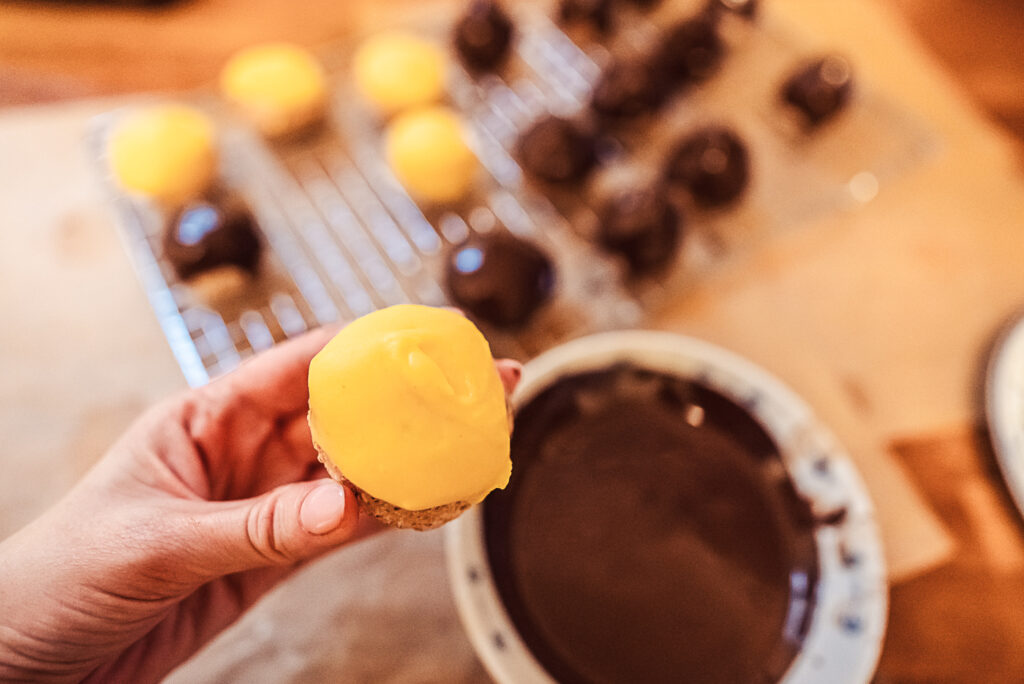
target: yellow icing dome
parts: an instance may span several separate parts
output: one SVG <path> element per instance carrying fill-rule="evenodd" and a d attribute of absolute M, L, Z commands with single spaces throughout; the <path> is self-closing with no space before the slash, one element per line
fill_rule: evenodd
<path fill-rule="evenodd" d="M 313 55 L 302 47 L 287 43 L 267 43 L 246 48 L 235 54 L 226 64 L 221 72 L 220 85 L 225 98 L 237 105 L 266 136 L 275 137 L 293 132 L 312 124 L 323 116 L 326 100 L 326 79 L 322 67 Z"/>
<path fill-rule="evenodd" d="M 386 115 L 414 106 L 429 104 L 440 99 L 444 89 L 446 62 L 445 53 L 435 44 L 410 34 L 391 30 L 366 40 L 358 49 L 354 59 L 354 78 L 359 89 L 366 98 Z"/>
<path fill-rule="evenodd" d="M 145 195 L 169 206 L 179 205 L 201 194 L 211 183 L 216 173 L 217 157 L 214 125 L 201 111 L 183 105 L 168 105 L 144 107 L 126 115 L 112 130 L 108 143 L 109 162 L 116 182 L 124 191 Z"/>
<path fill-rule="evenodd" d="M 466 142 L 466 132 L 458 116 L 447 107 L 433 106 L 411 110 L 397 116 L 390 125 L 386 134 L 386 156 L 396 177 L 412 195 L 421 200 L 437 203 L 448 203 L 460 199 L 471 186 L 478 168 L 478 161 Z"/>
<path fill-rule="evenodd" d="M 367 494 L 412 512 L 461 501 L 477 503 L 495 488 L 504 488 L 510 476 L 509 437 L 504 390 L 486 339 L 468 319 L 448 310 L 415 305 L 398 305 L 371 313 L 346 326 L 313 360 L 309 368 L 310 424 L 314 442 L 347 479 Z"/>

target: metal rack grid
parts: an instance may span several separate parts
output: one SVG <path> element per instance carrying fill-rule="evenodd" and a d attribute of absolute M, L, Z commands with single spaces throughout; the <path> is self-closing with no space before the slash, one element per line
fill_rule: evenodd
<path fill-rule="evenodd" d="M 243 301 L 217 308 L 198 298 L 163 260 L 160 243 L 164 220 L 147 203 L 121 195 L 114 188 L 104 156 L 106 135 L 118 113 L 99 117 L 90 137 L 92 151 L 117 209 L 125 243 L 166 336 L 189 384 L 200 385 L 238 365 L 244 358 L 317 325 L 350 320 L 382 306 L 404 302 L 438 305 L 447 303 L 440 277 L 445 247 L 500 226 L 542 245 L 553 258 L 560 276 L 556 297 L 526 329 L 515 334 L 484 328 L 496 352 L 525 359 L 558 342 L 587 332 L 635 326 L 663 299 L 785 229 L 851 204 L 851 184 L 813 156 L 815 142 L 795 144 L 789 132 L 777 128 L 778 116 L 757 92 L 690 96 L 671 105 L 658 120 L 645 123 L 658 132 L 652 141 L 621 140 L 625 159 L 641 158 L 683 126 L 711 118 L 730 119 L 748 138 L 753 149 L 775 166 L 755 169 L 762 178 L 777 178 L 777 184 L 751 188 L 753 198 L 732 212 L 690 215 L 680 259 L 664 279 L 629 282 L 620 263 L 596 250 L 579 230 L 594 214 L 585 201 L 567 207 L 533 188 L 510 153 L 521 130 L 543 112 L 571 115 L 582 109 L 608 55 L 600 46 L 582 49 L 545 16 L 527 11 L 516 19 L 520 33 L 511 70 L 476 80 L 455 66 L 450 79 L 450 99 L 473 127 L 473 145 L 486 173 L 470 200 L 446 211 L 423 210 L 407 195 L 381 158 L 379 123 L 349 91 L 351 84 L 339 77 L 330 127 L 314 140 L 270 145 L 243 127 L 227 124 L 222 131 L 222 180 L 246 196 L 269 246 L 258 280 Z M 857 103 L 861 113 L 845 137 L 877 138 L 878 130 L 901 144 L 873 151 L 867 180 L 873 187 L 920 162 L 935 148 L 934 136 L 893 105 L 867 92 Z M 768 82 L 798 54 L 787 35 L 771 24 L 749 33 L 736 61 L 746 68 L 752 60 L 762 64 L 758 82 Z M 225 118 L 216 103 L 203 103 L 218 117 Z M 727 67 L 722 82 L 736 78 Z M 831 138 L 843 145 L 842 133 Z"/>

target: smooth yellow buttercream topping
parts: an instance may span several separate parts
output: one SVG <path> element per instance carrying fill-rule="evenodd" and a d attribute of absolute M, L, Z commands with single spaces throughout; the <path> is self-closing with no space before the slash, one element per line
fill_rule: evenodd
<path fill-rule="evenodd" d="M 386 156 L 395 175 L 412 196 L 423 201 L 434 203 L 451 203 L 463 197 L 472 185 L 478 168 L 478 160 L 466 142 L 467 133 L 460 119 L 451 109 L 441 106 L 432 106 L 407 111 L 393 120 L 386 133 Z"/>
<path fill-rule="evenodd" d="M 310 424 L 314 441 L 346 478 L 368 494 L 407 510 L 421 510 L 459 501 L 480 502 L 492 489 L 505 487 L 510 476 L 509 437 L 504 390 L 486 339 L 468 319 L 448 310 L 415 305 L 399 305 L 376 311 L 346 326 L 313 360 L 309 368 Z"/>
<path fill-rule="evenodd" d="M 389 31 L 377 35 L 365 41 L 358 49 L 354 58 L 354 78 L 359 89 L 367 99 L 386 115 L 414 106 L 428 104 L 439 100 L 444 90 L 446 63 L 445 53 L 435 44 L 408 33 L 396 31 Z"/>
<path fill-rule="evenodd" d="M 267 43 L 240 50 L 225 64 L 220 77 L 221 90 L 226 98 L 240 107 L 266 135 L 273 136 L 286 134 L 322 116 L 326 101 L 326 80 L 323 68 L 309 51 L 299 46 L 287 43 Z"/>
<path fill-rule="evenodd" d="M 109 162 L 116 182 L 123 190 L 148 196 L 166 205 L 177 206 L 201 194 L 211 184 L 216 172 L 217 158 L 214 127 L 208 117 L 196 109 L 182 105 L 168 105 L 144 107 L 126 115 L 112 130 L 108 143 Z"/>

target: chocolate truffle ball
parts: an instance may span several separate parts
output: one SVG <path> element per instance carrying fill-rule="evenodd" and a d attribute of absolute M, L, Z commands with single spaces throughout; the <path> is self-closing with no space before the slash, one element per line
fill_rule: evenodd
<path fill-rule="evenodd" d="M 666 168 L 666 176 L 669 181 L 687 189 L 697 204 L 706 207 L 717 207 L 733 202 L 742 192 L 749 182 L 749 155 L 745 145 L 735 132 L 722 126 L 710 126 L 695 131 L 681 140 L 670 155 Z"/>
<path fill-rule="evenodd" d="M 454 248 L 448 255 L 445 278 L 452 302 L 480 320 L 500 327 L 513 328 L 523 326 L 552 294 L 555 278 L 554 267 L 548 256 L 534 244 L 504 231 L 496 231 L 483 236 L 474 236 Z"/>
<path fill-rule="evenodd" d="M 180 278 L 186 279 L 223 266 L 234 266 L 250 273 L 255 271 L 260 257 L 261 245 L 253 217 L 239 197 L 221 195 L 189 203 L 182 207 L 171 220 L 164 235 L 163 244 L 164 254 Z"/>
<path fill-rule="evenodd" d="M 850 98 L 853 84 L 852 70 L 848 61 L 840 56 L 830 55 L 813 61 L 802 66 L 783 84 L 781 95 L 783 101 L 798 110 L 809 127 L 815 127 L 833 117 L 846 105 Z"/>
<path fill-rule="evenodd" d="M 612 0 L 561 0 L 559 7 L 559 17 L 563 23 L 588 23 L 603 33 L 611 29 L 612 19 Z"/>
<path fill-rule="evenodd" d="M 536 122 L 521 136 L 517 144 L 519 157 L 525 169 L 537 178 L 554 183 L 567 183 L 582 180 L 596 164 L 596 141 L 594 136 L 575 123 L 555 116 L 549 115 Z"/>
<path fill-rule="evenodd" d="M 707 11 L 717 16 L 721 16 L 724 13 L 732 13 L 740 16 L 746 19 L 753 19 L 757 14 L 759 10 L 759 0 L 708 0 Z"/>
<path fill-rule="evenodd" d="M 725 47 L 718 33 L 715 18 L 704 13 L 682 22 L 673 28 L 663 37 L 659 48 L 657 61 L 668 77 L 680 83 L 691 83 L 703 81 L 710 77 L 720 64 L 724 55 Z"/>
<path fill-rule="evenodd" d="M 668 201 L 660 188 L 633 188 L 618 193 L 608 198 L 600 210 L 599 243 L 608 250 L 623 255 L 634 274 L 648 273 L 664 267 L 674 256 L 679 240 L 681 229 L 681 217 Z"/>
<path fill-rule="evenodd" d="M 619 60 L 612 63 L 606 68 L 594 90 L 591 103 L 593 109 L 600 114 L 612 118 L 626 118 L 652 111 L 661 104 L 668 86 L 660 77 L 660 72 L 643 60 Z"/>
<path fill-rule="evenodd" d="M 488 71 L 496 69 L 506 59 L 511 45 L 514 29 L 512 22 L 500 4 L 492 0 L 473 0 L 463 15 L 454 26 L 454 42 L 455 50 L 466 67 L 475 71 Z"/>

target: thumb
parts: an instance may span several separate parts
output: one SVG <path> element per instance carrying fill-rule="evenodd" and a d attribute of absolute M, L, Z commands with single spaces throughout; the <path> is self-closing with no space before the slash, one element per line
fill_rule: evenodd
<path fill-rule="evenodd" d="M 202 555 L 203 572 L 209 579 L 232 573 L 260 567 L 289 565 L 312 558 L 350 539 L 356 533 L 358 518 L 358 503 L 351 490 L 330 479 L 282 485 L 259 497 L 216 505 L 217 509 L 194 520 L 202 530 L 200 548 L 194 548 L 194 553 Z"/>

